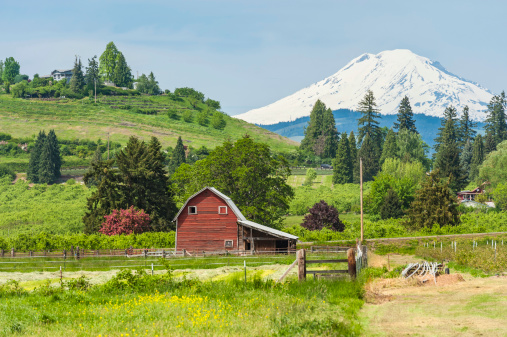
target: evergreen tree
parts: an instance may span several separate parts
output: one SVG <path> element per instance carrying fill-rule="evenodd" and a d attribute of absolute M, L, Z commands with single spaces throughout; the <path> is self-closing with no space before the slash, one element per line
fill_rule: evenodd
<path fill-rule="evenodd" d="M 167 172 L 164 163 L 166 159 L 159 141 L 156 137 L 152 137 L 148 145 L 149 157 L 148 166 L 151 172 L 147 180 L 147 190 L 151 192 L 148 196 L 148 204 L 145 210 L 150 216 L 152 220 L 151 226 L 154 231 L 169 231 L 171 227 L 172 216 L 178 211 L 174 202 L 174 194 L 170 184 Z"/>
<path fill-rule="evenodd" d="M 380 169 L 379 160 L 379 149 L 377 144 L 375 144 L 373 139 L 367 133 L 364 138 L 360 149 L 358 153 L 358 157 L 362 159 L 363 167 L 363 182 L 372 181 L 374 176 L 378 173 Z"/>
<path fill-rule="evenodd" d="M 507 100 L 504 91 L 499 95 L 493 96 L 488 106 L 487 111 L 486 126 L 485 126 L 487 137 L 489 134 L 493 138 L 495 147 L 504 140 L 507 139 L 507 126 L 505 108 L 506 108 Z M 488 143 L 488 140 L 486 136 L 486 143 Z"/>
<path fill-rule="evenodd" d="M 324 111 L 322 130 L 321 131 L 321 135 L 325 137 L 325 144 L 323 153 L 322 158 L 335 158 L 338 147 L 339 136 L 336 127 L 334 116 L 332 110 L 329 108 Z"/>
<path fill-rule="evenodd" d="M 302 150 L 307 150 L 313 153 L 318 156 L 322 156 L 324 152 L 325 147 L 326 143 L 326 138 L 323 134 L 324 125 L 324 121 L 326 113 L 326 105 L 319 100 L 317 100 L 311 112 L 310 116 L 310 120 L 306 129 L 305 130 L 305 136 L 301 143 L 300 148 Z"/>
<path fill-rule="evenodd" d="M 70 90 L 74 92 L 74 93 L 78 93 L 81 92 L 84 86 L 85 82 L 84 75 L 82 70 L 82 66 L 81 59 L 76 56 L 74 66 L 72 72 L 72 76 L 70 82 Z"/>
<path fill-rule="evenodd" d="M 439 129 L 438 140 L 439 140 L 435 163 L 435 168 L 438 169 L 441 178 L 450 178 L 451 182 L 451 188 L 456 191 L 459 191 L 464 186 L 465 182 L 460 166 L 459 157 L 460 154 L 457 140 L 458 136 L 458 131 L 456 119 L 456 109 L 450 105 L 445 111 L 444 115 L 445 117 L 444 127 Z"/>
<path fill-rule="evenodd" d="M 381 157 L 380 160 L 380 165 L 382 165 L 387 158 L 397 158 L 398 156 L 399 148 L 397 144 L 397 142 L 396 135 L 392 129 L 389 129 L 384 144 Z M 405 130 L 407 129 L 402 129 Z"/>
<path fill-rule="evenodd" d="M 100 144 L 98 144 L 95 151 L 91 161 L 90 162 L 90 167 L 88 171 L 87 172 L 90 176 L 88 180 L 87 181 L 86 186 L 90 187 L 91 186 L 96 186 L 101 182 L 94 179 L 96 178 L 93 175 L 92 168 L 96 165 L 103 161 L 102 153 L 100 148 Z"/>
<path fill-rule="evenodd" d="M 406 95 L 402 100 L 399 107 L 397 115 L 397 122 L 394 123 L 394 129 L 398 131 L 405 130 L 411 131 L 417 133 L 416 127 L 415 125 L 415 121 L 413 117 L 413 112 L 409 100 L 409 99 Z"/>
<path fill-rule="evenodd" d="M 348 142 L 349 142 L 350 154 L 352 170 L 353 183 L 359 183 L 359 163 L 357 146 L 355 134 L 352 130 L 349 135 Z"/>
<path fill-rule="evenodd" d="M 1 59 L 0 62 L 0 84 L 3 84 L 2 76 L 4 67 L 4 63 Z"/>
<path fill-rule="evenodd" d="M 87 86 L 88 90 L 94 90 L 95 86 L 95 84 L 100 87 L 100 81 L 99 66 L 97 60 L 96 61 L 97 56 L 95 55 L 92 59 L 88 59 L 88 66 L 86 69 L 86 75 L 85 79 Z"/>
<path fill-rule="evenodd" d="M 492 133 L 488 132 L 486 132 L 485 142 L 484 149 L 484 156 L 494 151 L 496 151 L 496 145 L 497 145 L 494 137 Z"/>
<path fill-rule="evenodd" d="M 30 155 L 29 163 L 27 172 L 27 176 L 28 180 L 34 183 L 39 183 L 39 161 L 42 150 L 46 136 L 45 131 L 40 131 L 36 140 L 35 145 L 32 149 Z"/>
<path fill-rule="evenodd" d="M 42 148 L 39 160 L 39 166 L 38 170 L 39 178 L 39 183 L 47 184 L 51 184 L 56 180 L 55 173 L 55 164 L 52 159 L 55 156 L 54 149 L 48 135 L 45 140 Z"/>
<path fill-rule="evenodd" d="M 153 73 L 154 72 L 150 72 L 150 73 L 148 76 L 148 80 L 150 91 L 149 93 L 153 95 L 157 95 L 160 94 L 161 91 Z"/>
<path fill-rule="evenodd" d="M 101 148 L 100 144 L 98 144 L 95 151 L 91 161 L 91 163 L 97 163 L 103 160 L 102 155 Z"/>
<path fill-rule="evenodd" d="M 460 149 L 464 148 L 468 140 L 473 141 L 477 132 L 473 129 L 478 125 L 470 119 L 468 106 L 465 106 L 459 122 L 459 131 Z"/>
<path fill-rule="evenodd" d="M 363 99 L 359 103 L 358 110 L 362 115 L 358 121 L 358 142 L 361 146 L 364 137 L 368 134 L 372 141 L 380 146 L 381 140 L 381 133 L 378 119 L 381 118 L 380 114 L 376 106 L 377 106 L 373 92 L 369 90 Z"/>
<path fill-rule="evenodd" d="M 169 163 L 169 171 L 170 173 L 174 173 L 178 167 L 182 164 L 186 162 L 186 159 L 184 146 L 181 137 L 178 137 L 178 138 L 176 146 L 173 151 L 171 159 Z"/>
<path fill-rule="evenodd" d="M 471 142 L 472 141 L 468 140 L 465 145 L 462 151 L 460 158 L 461 175 L 464 177 L 465 182 L 466 182 L 470 181 L 471 161 L 472 163 L 473 152 Z"/>
<path fill-rule="evenodd" d="M 56 179 L 60 178 L 61 174 L 61 168 L 62 162 L 59 142 L 55 133 L 54 130 L 50 130 L 47 136 L 45 141 L 46 141 L 50 142 L 52 156 L 51 154 L 51 162 L 52 160 L 54 166 L 54 170 L 53 174 L 55 179 Z"/>
<path fill-rule="evenodd" d="M 132 88 L 133 79 L 133 75 L 131 74 L 131 70 L 127 63 L 123 53 L 118 52 L 115 62 L 115 66 L 112 79 L 117 87 L 123 87 Z"/>
<path fill-rule="evenodd" d="M 117 57 L 119 52 L 114 43 L 111 42 L 107 44 L 105 51 L 101 55 L 99 59 L 100 63 L 99 68 L 99 72 L 104 81 L 113 81 L 114 69 L 115 71 Z"/>
<path fill-rule="evenodd" d="M 396 219 L 403 216 L 402 204 L 399 199 L 397 192 L 390 188 L 385 196 L 382 204 L 380 208 L 380 213 L 381 219 L 388 219 L 392 218 Z"/>
<path fill-rule="evenodd" d="M 483 163 L 485 155 L 485 151 L 484 146 L 482 135 L 479 134 L 475 139 L 473 145 L 472 158 L 470 168 L 469 180 L 472 181 L 479 177 L 479 168 L 482 163 Z"/>
<path fill-rule="evenodd" d="M 339 184 L 352 183 L 353 175 L 353 162 L 351 156 L 349 141 L 346 133 L 343 133 L 340 139 L 337 152 L 336 157 L 333 163 L 333 184 Z"/>
<path fill-rule="evenodd" d="M 454 193 L 452 193 L 449 187 L 450 181 L 448 180 L 439 179 L 440 174 L 438 170 L 434 170 L 427 176 L 420 189 L 416 192 L 416 196 L 408 211 L 409 219 L 409 224 L 416 229 L 426 228 L 431 229 L 435 223 L 441 227 L 449 225 L 452 226 L 459 224 L 459 213 L 457 209 L 457 201 Z"/>
<path fill-rule="evenodd" d="M 88 200 L 88 210 L 83 218 L 86 233 L 95 233 L 104 221 L 104 215 L 108 215 L 115 209 L 126 209 L 132 206 L 145 211 L 150 216 L 152 228 L 156 230 L 171 230 L 171 221 L 176 211 L 172 191 L 169 186 L 168 179 L 164 166 L 164 157 L 158 140 L 152 139 L 149 145 L 135 137 L 131 137 L 126 147 L 117 154 L 116 158 L 92 164 L 92 170 L 86 174 L 84 180 L 88 184 L 90 177 L 99 182 L 97 188 Z M 116 161 L 117 168 L 113 168 Z"/>

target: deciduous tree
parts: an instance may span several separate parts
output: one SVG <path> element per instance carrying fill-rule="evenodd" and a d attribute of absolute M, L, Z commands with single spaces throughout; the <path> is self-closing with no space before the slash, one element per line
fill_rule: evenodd
<path fill-rule="evenodd" d="M 235 142 L 227 141 L 221 146 L 216 147 L 206 158 L 198 161 L 192 166 L 185 164 L 181 165 L 171 178 L 177 186 L 175 190 L 180 191 L 180 202 L 184 200 L 206 186 L 213 186 L 231 198 L 247 218 L 264 225 L 275 227 L 280 226 L 287 211 L 289 202 L 293 197 L 294 193 L 291 187 L 286 182 L 290 172 L 287 161 L 281 156 L 275 158 L 271 155 L 269 145 L 255 142 L 250 137 L 246 136 Z"/>
<path fill-rule="evenodd" d="M 110 215 L 106 215 L 99 232 L 105 235 L 111 236 L 112 235 L 121 235 L 140 234 L 151 230 L 149 215 L 142 210 L 136 210 L 133 205 L 128 209 L 114 210 Z"/>

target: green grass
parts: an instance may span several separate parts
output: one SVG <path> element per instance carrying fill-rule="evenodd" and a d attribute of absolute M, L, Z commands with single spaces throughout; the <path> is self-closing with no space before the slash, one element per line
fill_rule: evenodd
<path fill-rule="evenodd" d="M 88 257 L 76 259 L 68 253 L 68 257 L 64 259 L 62 254 L 58 256 L 46 257 L 22 257 L 14 258 L 8 257 L 0 258 L 0 272 L 22 272 L 47 271 L 52 272 L 57 271 L 61 268 L 68 272 L 87 270 L 85 271 L 105 271 L 126 268 L 138 269 L 151 268 L 152 263 L 154 266 L 154 270 L 162 270 L 168 267 L 172 269 L 212 269 L 220 267 L 242 267 L 246 260 L 247 267 L 257 267 L 263 265 L 275 264 L 288 265 L 292 263 L 295 259 L 295 254 L 288 255 L 244 256 L 221 256 L 174 258 L 168 258 L 164 261 L 156 257 L 127 257 L 123 256 L 107 257 Z M 308 253 L 308 257 L 315 259 L 324 259 L 329 258 L 329 254 L 321 253 L 316 253 L 312 254 Z M 332 269 L 338 265 L 322 264 L 313 264 L 312 269 L 319 268 Z M 337 258 L 335 253 L 332 258 Z M 346 269 L 346 266 L 342 266 L 342 269 Z"/>
<path fill-rule="evenodd" d="M 313 189 L 314 188 L 318 188 L 320 186 L 326 186 L 331 188 L 333 187 L 332 180 L 332 176 L 330 175 L 317 175 L 317 177 L 312 184 Z M 302 186 L 305 180 L 305 175 L 292 175 L 288 178 L 287 182 L 289 185 L 295 188 L 296 187 Z"/>
<path fill-rule="evenodd" d="M 0 336 L 15 334 L 46 336 L 195 336 L 354 336 L 360 335 L 361 327 L 358 322 L 358 313 L 363 304 L 361 283 L 346 280 L 294 282 L 276 285 L 268 281 L 262 281 L 256 273 L 250 274 L 246 285 L 242 280 L 242 274 L 223 281 L 203 282 L 194 280 L 174 281 L 168 276 L 135 275 L 128 273 L 121 273 L 106 284 L 93 286 L 87 290 L 68 290 L 43 284 L 30 293 L 18 288 L 15 282 L 0 290 Z"/>
<path fill-rule="evenodd" d="M 214 148 L 229 139 L 236 140 L 248 133 L 255 140 L 268 144 L 275 151 L 289 151 L 295 149 L 297 143 L 254 125 L 225 115 L 227 125 L 224 130 L 217 130 L 209 126 L 201 126 L 196 123 L 196 117 L 198 110 L 205 109 L 205 104 L 200 104 L 194 111 L 186 99 L 176 102 L 165 96 L 155 97 L 140 97 L 130 98 L 131 104 L 145 104 L 149 110 L 150 106 L 163 107 L 157 115 L 146 115 L 138 114 L 129 110 L 113 109 L 109 103 L 90 104 L 88 99 L 78 100 L 66 100 L 59 102 L 45 102 L 14 99 L 7 95 L 0 95 L 0 132 L 8 133 L 17 138 L 32 136 L 42 129 L 54 129 L 58 137 L 62 139 L 85 139 L 96 140 L 100 139 L 105 140 L 109 132 L 112 141 L 126 144 L 131 134 L 147 140 L 152 136 L 158 137 L 163 146 L 175 146 L 177 138 L 181 136 L 185 144 L 197 148 L 204 145 L 209 148 Z M 183 111 L 192 110 L 194 114 L 194 120 L 191 124 L 184 122 L 181 118 Z M 170 119 L 163 109 L 176 108 L 179 119 Z M 109 97 L 104 99 L 116 99 Z"/>

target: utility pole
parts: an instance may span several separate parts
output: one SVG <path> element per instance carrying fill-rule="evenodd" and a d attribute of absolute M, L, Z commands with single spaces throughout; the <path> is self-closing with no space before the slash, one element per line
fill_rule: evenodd
<path fill-rule="evenodd" d="M 95 79 L 94 78 L 95 92 L 95 104 L 97 103 L 97 99 L 96 84 L 97 80 Z"/>
<path fill-rule="evenodd" d="M 110 155 L 108 154 L 110 154 L 109 149 L 109 133 L 108 131 L 108 135 L 107 148 L 108 156 L 107 157 L 108 161 L 110 159 Z"/>
<path fill-rule="evenodd" d="M 362 158 L 360 158 L 360 200 L 361 220 L 361 241 L 360 239 L 361 244 L 363 243 L 364 235 L 363 208 L 363 179 Z"/>

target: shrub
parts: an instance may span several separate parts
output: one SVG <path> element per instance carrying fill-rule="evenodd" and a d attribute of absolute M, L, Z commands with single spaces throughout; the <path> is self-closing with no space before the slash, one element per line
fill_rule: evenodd
<path fill-rule="evenodd" d="M 76 184 L 76 180 L 71 178 L 72 179 L 68 179 L 66 182 L 67 185 L 74 185 Z"/>
<path fill-rule="evenodd" d="M 311 168 L 307 170 L 304 185 L 306 186 L 310 186 L 312 185 L 314 180 L 317 178 L 317 174 L 315 169 Z"/>
<path fill-rule="evenodd" d="M 148 215 L 143 210 L 137 211 L 132 205 L 128 210 L 113 210 L 113 214 L 104 216 L 106 220 L 102 225 L 102 228 L 98 231 L 103 234 L 111 236 L 111 235 L 130 234 L 139 234 L 150 230 L 151 228 L 149 224 L 150 220 Z"/>
<path fill-rule="evenodd" d="M 10 178 L 11 181 L 15 179 L 16 175 L 13 169 L 5 165 L 0 165 L 0 178 L 6 177 L 6 176 Z"/>
<path fill-rule="evenodd" d="M 331 230 L 343 232 L 345 227 L 343 223 L 339 218 L 339 214 L 336 208 L 327 204 L 325 201 L 321 200 L 320 202 L 315 204 L 309 211 L 310 214 L 306 215 L 303 222 L 302 226 L 307 229 L 312 230 L 320 230 L 324 228 L 333 229 Z"/>
<path fill-rule="evenodd" d="M 191 123 L 193 119 L 193 116 L 192 111 L 188 110 L 186 110 L 183 114 L 183 120 L 188 123 Z"/>

